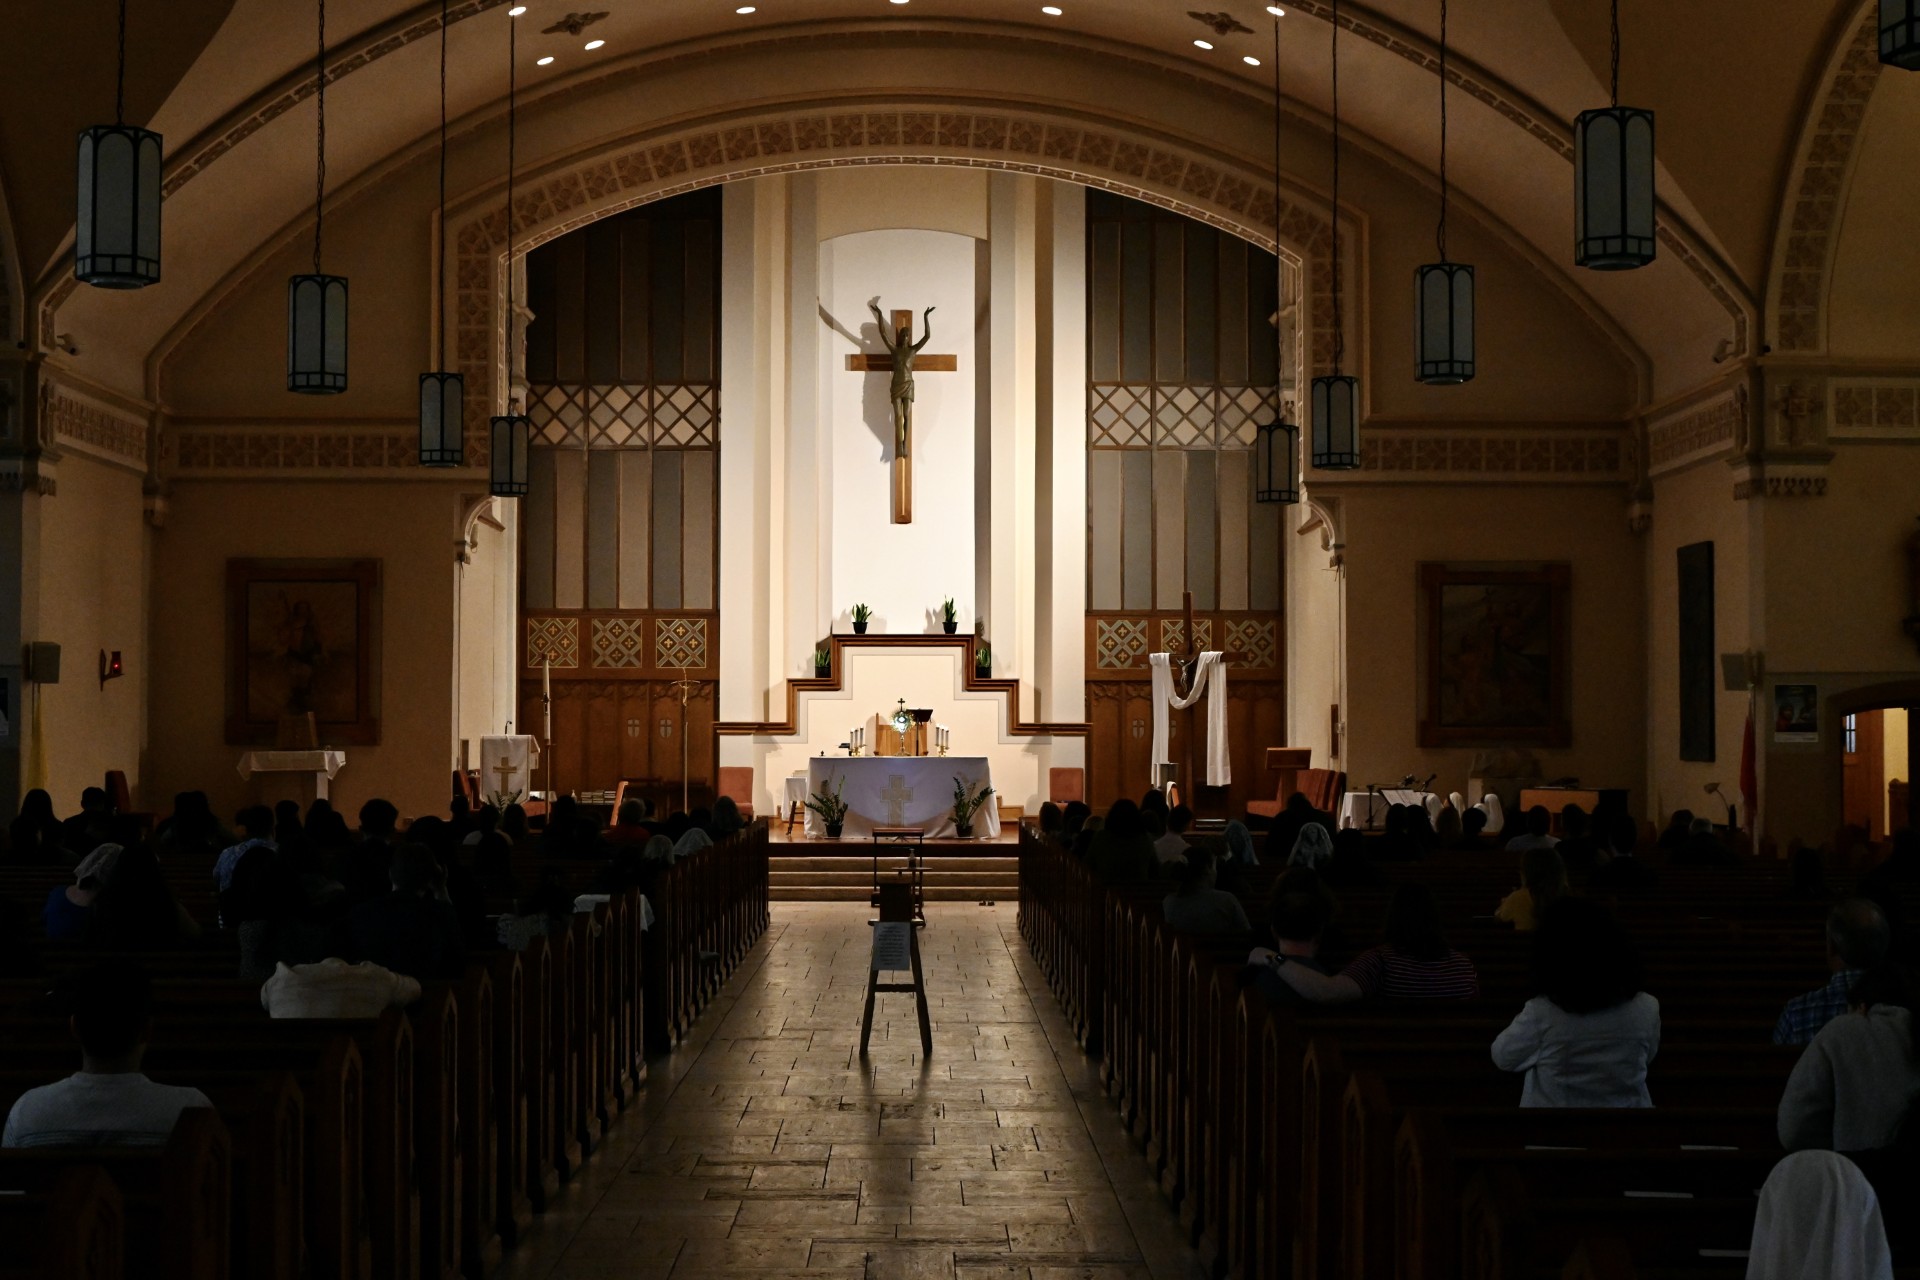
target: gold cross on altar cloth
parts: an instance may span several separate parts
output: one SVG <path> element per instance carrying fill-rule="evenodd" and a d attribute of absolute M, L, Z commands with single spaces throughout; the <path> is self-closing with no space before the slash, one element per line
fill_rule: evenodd
<path fill-rule="evenodd" d="M 513 775 L 517 772 L 517 768 L 508 757 L 503 755 L 496 766 L 491 770 L 499 779 L 499 792 L 504 796 L 508 791 L 508 785 Z"/>
<path fill-rule="evenodd" d="M 913 789 L 906 786 L 904 775 L 888 775 L 888 786 L 880 792 L 880 798 L 887 803 L 888 826 L 900 826 L 905 824 L 904 805 L 913 798 Z"/>
<path fill-rule="evenodd" d="M 890 346 L 911 352 L 906 358 L 908 371 L 907 420 L 903 423 L 896 443 L 893 467 L 893 523 L 912 523 L 911 407 L 911 374 L 917 372 L 957 372 L 957 354 L 913 353 L 912 335 L 913 313 L 907 310 L 891 311 L 889 323 L 894 335 Z M 894 358 L 888 354 L 857 353 L 847 355 L 847 370 L 872 373 L 895 371 Z"/>

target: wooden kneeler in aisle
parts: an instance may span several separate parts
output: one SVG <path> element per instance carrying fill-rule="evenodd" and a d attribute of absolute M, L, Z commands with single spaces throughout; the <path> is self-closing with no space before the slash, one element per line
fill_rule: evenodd
<path fill-rule="evenodd" d="M 878 885 L 876 896 L 880 919 L 869 923 L 874 931 L 868 988 L 863 1016 L 860 1050 L 862 1058 L 867 1057 L 876 993 L 881 992 L 911 992 L 915 996 L 923 1058 L 930 1058 L 932 1049 L 929 1015 L 917 932 L 914 919 L 913 887 L 910 880 Z M 910 983 L 883 983 L 878 980 L 882 971 L 897 971 L 909 968 L 913 977 Z"/>

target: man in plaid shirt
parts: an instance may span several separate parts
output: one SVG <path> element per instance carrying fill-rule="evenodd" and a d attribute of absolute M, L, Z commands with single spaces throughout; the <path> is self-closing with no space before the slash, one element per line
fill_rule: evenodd
<path fill-rule="evenodd" d="M 1806 1045 L 1829 1022 L 1848 1010 L 1852 985 L 1863 973 L 1885 961 L 1891 943 L 1887 919 L 1873 902 L 1857 898 L 1840 901 L 1830 910 L 1826 926 L 1827 954 L 1832 977 L 1823 987 L 1789 1000 L 1774 1030 L 1773 1039 L 1776 1044 Z"/>

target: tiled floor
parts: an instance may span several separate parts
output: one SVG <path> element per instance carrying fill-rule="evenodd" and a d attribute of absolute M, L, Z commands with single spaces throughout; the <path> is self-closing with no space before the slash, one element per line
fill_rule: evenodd
<path fill-rule="evenodd" d="M 1014 908 L 930 903 L 922 941 L 935 1051 L 923 1062 L 911 995 L 880 995 L 870 1055 L 863 1065 L 857 1049 L 870 946 L 867 907 L 856 904 L 775 904 L 772 929 L 681 1051 L 655 1068 L 647 1094 L 501 1269 L 504 1280 L 695 1280 L 741 1274 L 835 1280 L 947 1277 L 959 1280 L 1186 1280 L 1194 1265 L 1175 1224 L 1063 1022 L 1014 925 Z"/>

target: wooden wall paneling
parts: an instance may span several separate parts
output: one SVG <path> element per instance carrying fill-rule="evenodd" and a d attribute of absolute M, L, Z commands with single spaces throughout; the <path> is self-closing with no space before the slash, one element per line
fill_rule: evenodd
<path fill-rule="evenodd" d="M 621 228 L 617 220 L 601 220 L 584 228 L 587 268 L 585 275 L 583 305 L 584 319 L 585 375 L 581 381 L 597 385 L 609 385 L 621 382 L 622 281 L 619 266 L 621 251 Z"/>
<path fill-rule="evenodd" d="M 651 360 L 649 220 L 637 217 L 621 221 L 619 276 L 621 283 L 621 341 L 620 382 L 638 384 L 649 381 Z"/>
<path fill-rule="evenodd" d="M 616 454 L 621 472 L 619 521 L 620 545 L 618 608 L 625 610 L 646 609 L 652 604 L 649 591 L 651 568 L 651 524 L 652 453 L 646 450 L 621 450 Z"/>
<path fill-rule="evenodd" d="M 715 223 L 703 220 L 691 220 L 685 223 L 684 259 L 683 366 L 681 380 L 688 383 L 707 383 L 717 376 L 717 327 L 715 323 L 718 291 L 718 267 L 714 233 Z"/>
<path fill-rule="evenodd" d="M 1217 311 L 1219 332 L 1218 381 L 1229 387 L 1248 384 L 1249 341 L 1257 343 L 1261 335 L 1248 324 L 1248 270 L 1250 245 L 1234 236 L 1219 232 L 1217 239 L 1219 258 Z M 1273 331 L 1270 325 L 1265 327 L 1270 335 Z"/>
<path fill-rule="evenodd" d="M 682 589 L 682 479 L 684 455 L 680 451 L 660 450 L 653 455 L 652 540 L 652 606 L 658 609 L 669 610 L 684 608 Z"/>
<path fill-rule="evenodd" d="M 1116 611 L 1124 607 L 1122 587 L 1123 578 L 1121 477 L 1123 452 L 1115 450 L 1091 450 L 1088 455 L 1089 591 L 1090 607 L 1095 610 Z"/>
<path fill-rule="evenodd" d="M 664 218 L 653 222 L 650 243 L 652 320 L 651 380 L 658 384 L 685 382 L 685 296 L 687 283 L 685 265 L 685 223 Z"/>
<path fill-rule="evenodd" d="M 1152 455 L 1142 450 L 1121 451 L 1122 485 L 1121 501 L 1123 586 L 1121 607 L 1127 610 L 1144 610 L 1154 608 L 1153 579 L 1154 575 L 1153 486 Z"/>
<path fill-rule="evenodd" d="M 1212 385 L 1218 381 L 1219 307 L 1219 243 L 1223 232 L 1195 221 L 1185 224 L 1185 242 L 1183 248 L 1183 310 L 1184 372 L 1182 380 L 1191 385 Z"/>
<path fill-rule="evenodd" d="M 717 517 L 715 497 L 715 452 L 708 450 L 686 450 L 680 454 L 683 476 L 682 518 L 679 527 L 682 543 L 682 580 L 681 607 L 691 610 L 707 610 L 714 606 L 717 572 Z"/>
<path fill-rule="evenodd" d="M 529 452 L 529 492 L 522 507 L 522 611 L 552 609 L 554 605 L 554 494 L 555 477 L 552 450 L 535 448 Z"/>
<path fill-rule="evenodd" d="M 622 507 L 620 450 L 589 450 L 587 454 L 585 539 L 586 587 L 585 607 L 596 610 L 615 609 L 619 604 L 619 570 L 623 547 L 627 543 L 620 521 Z"/>
<path fill-rule="evenodd" d="M 587 239 L 580 236 L 566 236 L 552 243 L 551 263 L 554 304 L 551 314 L 554 349 L 554 382 L 579 383 L 586 381 L 585 320 L 585 284 L 587 273 Z"/>
<path fill-rule="evenodd" d="M 1184 583 L 1192 593 L 1195 609 L 1212 610 L 1219 607 L 1218 552 L 1219 529 L 1215 493 L 1218 459 L 1223 455 L 1213 450 L 1191 450 L 1180 455 L 1186 460 L 1186 481 L 1182 511 L 1185 538 Z"/>
<path fill-rule="evenodd" d="M 1095 383 L 1119 382 L 1121 369 L 1121 328 L 1122 306 L 1121 275 L 1121 229 L 1116 223 L 1104 222 L 1092 225 L 1088 234 L 1090 307 L 1089 340 L 1089 373 Z"/>
<path fill-rule="evenodd" d="M 1169 449 L 1152 452 L 1154 544 L 1154 607 L 1163 610 L 1179 610 L 1187 584 L 1185 570 L 1186 517 L 1184 501 L 1188 455 L 1185 451 Z"/>
<path fill-rule="evenodd" d="M 1246 521 L 1249 569 L 1247 608 L 1256 613 L 1279 613 L 1283 607 L 1284 558 L 1282 554 L 1282 515 L 1296 509 L 1276 504 L 1260 504 L 1251 500 L 1255 479 L 1250 465 L 1247 472 L 1247 490 Z M 1280 630 L 1284 637 L 1284 621 Z"/>
<path fill-rule="evenodd" d="M 1214 530 L 1218 548 L 1217 578 L 1219 585 L 1218 607 L 1226 612 L 1249 609 L 1249 511 L 1252 506 L 1252 452 L 1242 450 L 1224 450 L 1217 454 L 1218 478 L 1217 490 L 1218 508 Z M 1260 564 L 1265 572 L 1272 562 L 1261 558 L 1250 562 Z"/>
<path fill-rule="evenodd" d="M 1184 236 L 1182 224 L 1171 220 L 1158 220 L 1153 223 L 1154 238 L 1153 285 L 1154 346 L 1153 377 L 1156 382 L 1179 383 L 1184 380 L 1184 318 L 1183 260 Z"/>
<path fill-rule="evenodd" d="M 554 449 L 541 451 L 551 453 L 554 472 L 553 536 L 554 554 L 554 608 L 565 610 L 585 607 L 586 472 L 588 451 L 581 449 Z"/>

